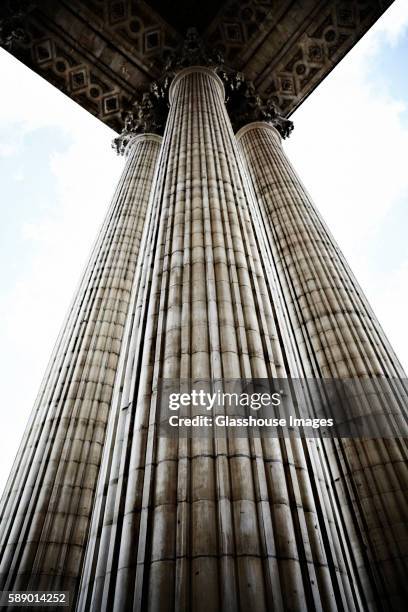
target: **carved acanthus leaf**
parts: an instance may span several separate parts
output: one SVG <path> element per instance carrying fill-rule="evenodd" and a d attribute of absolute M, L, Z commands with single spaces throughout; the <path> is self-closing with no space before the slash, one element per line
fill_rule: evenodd
<path fill-rule="evenodd" d="M 155 82 L 151 84 L 149 91 L 139 92 L 133 101 L 130 108 L 123 114 L 124 126 L 122 131 L 118 137 L 113 140 L 112 146 L 118 153 L 123 155 L 126 151 L 127 145 L 132 137 L 137 134 L 148 133 L 163 134 L 168 113 L 168 94 L 166 90 L 166 84 Z"/>
<path fill-rule="evenodd" d="M 237 131 L 242 127 L 252 122 L 261 121 L 269 123 L 275 127 L 283 138 L 289 137 L 293 129 L 293 122 L 283 116 L 280 112 L 273 98 L 259 95 L 256 91 L 253 83 L 245 78 L 244 74 L 240 72 L 229 72 L 221 69 L 218 73 L 224 84 L 226 92 L 226 105 L 234 130 Z"/>
<path fill-rule="evenodd" d="M 35 3 L 31 0 L 10 0 L 3 3 L 0 7 L 0 45 L 9 51 L 13 49 L 14 45 L 24 40 L 25 36 L 25 20 L 28 14 L 34 7 Z"/>
<path fill-rule="evenodd" d="M 233 126 L 236 131 L 246 124 L 256 121 L 264 121 L 270 123 L 276 127 L 283 138 L 288 137 L 293 129 L 293 123 L 282 116 L 272 98 L 264 98 L 257 94 L 253 83 L 245 78 L 243 73 L 230 70 L 225 67 L 221 54 L 215 50 L 209 50 L 204 44 L 195 28 L 190 28 L 182 47 L 177 54 L 170 56 L 166 62 L 164 72 L 161 78 L 151 84 L 148 91 L 140 92 L 136 95 L 129 109 L 123 115 L 124 127 L 121 133 L 113 142 L 113 146 L 119 154 L 124 154 L 133 135 L 143 133 L 163 134 L 168 113 L 169 105 L 168 93 L 170 84 L 177 72 L 184 68 L 195 65 L 210 67 L 219 75 L 224 84 L 226 93 L 226 106 Z"/>

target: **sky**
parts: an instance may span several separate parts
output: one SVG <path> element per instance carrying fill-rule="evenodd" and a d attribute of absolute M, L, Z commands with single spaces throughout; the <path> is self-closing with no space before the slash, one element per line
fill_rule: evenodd
<path fill-rule="evenodd" d="M 113 131 L 0 48 L 0 71 L 2 82 L 0 101 L 0 373 L 1 404 L 0 493 L 4 487 L 55 341 L 124 164 L 111 148 Z M 349 262 L 404 366 L 408 370 L 408 107 L 408 1 L 396 0 L 387 12 L 294 114 L 295 131 L 284 147 Z"/>

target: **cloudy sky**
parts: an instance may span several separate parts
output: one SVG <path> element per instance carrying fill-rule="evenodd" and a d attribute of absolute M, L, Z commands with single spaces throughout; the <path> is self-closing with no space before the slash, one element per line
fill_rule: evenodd
<path fill-rule="evenodd" d="M 116 157 L 110 146 L 113 132 L 0 48 L 0 72 L 2 76 L 2 95 L 0 99 L 0 182 L 1 186 L 0 263 L 0 375 L 1 402 L 0 492 L 4 486 L 55 340 L 123 166 L 123 159 Z M 390 9 L 293 116 L 295 131 L 285 148 L 348 259 L 406 369 L 408 365 L 408 133 L 408 1 L 396 0 Z"/>

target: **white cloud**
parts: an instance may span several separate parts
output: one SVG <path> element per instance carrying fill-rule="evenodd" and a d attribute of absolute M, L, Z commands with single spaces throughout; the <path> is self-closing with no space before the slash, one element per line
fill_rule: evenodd
<path fill-rule="evenodd" d="M 376 31 L 379 35 L 384 34 L 388 43 L 394 46 L 398 43 L 401 38 L 405 33 L 408 27 L 408 2 L 405 0 L 396 0 L 390 7 L 376 25 Z"/>
<path fill-rule="evenodd" d="M 20 143 L 12 142 L 6 142 L 8 141 L 0 143 L 0 158 L 3 157 L 3 158 L 10 157 L 14 156 L 19 150 L 20 145 L 18 144 Z"/>
<path fill-rule="evenodd" d="M 15 182 L 20 182 L 24 181 L 24 173 L 21 167 L 13 173 L 12 177 Z"/>

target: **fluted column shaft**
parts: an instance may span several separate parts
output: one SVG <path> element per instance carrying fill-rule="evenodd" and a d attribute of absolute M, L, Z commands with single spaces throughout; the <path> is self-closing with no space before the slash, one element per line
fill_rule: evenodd
<path fill-rule="evenodd" d="M 148 210 L 149 198 L 161 141 L 157 135 L 147 134 L 134 137 L 128 146 L 128 159 L 119 184 L 50 360 L 37 400 L 1 501 L 0 514 L 0 589 L 67 589 L 74 596 L 82 563 L 117 366 L 142 232 Z"/>
<path fill-rule="evenodd" d="M 364 377 L 401 378 L 405 375 L 373 312 L 340 251 L 282 149 L 279 133 L 270 125 L 260 122 L 247 125 L 238 132 L 237 138 L 251 186 L 255 193 L 271 251 L 278 279 L 298 349 L 301 375 L 340 378 Z M 331 472 L 331 480 L 338 496 L 340 517 L 351 533 L 351 547 L 370 606 L 374 610 L 378 601 L 397 610 L 402 603 L 406 565 L 407 539 L 405 527 L 407 502 L 406 446 L 402 440 L 377 440 L 341 440 L 323 445 Z M 400 407 L 406 412 L 406 403 Z"/>
<path fill-rule="evenodd" d="M 248 194 L 232 129 L 225 109 L 222 84 L 210 69 L 195 67 L 181 71 L 171 85 L 171 106 L 160 159 L 151 220 L 147 227 L 126 332 L 127 340 L 122 350 L 82 582 L 78 611 L 203 611 L 335 609 L 360 607 L 352 568 L 339 542 L 339 531 L 324 476 L 312 444 L 297 440 L 257 439 L 170 439 L 156 435 L 158 379 L 280 378 L 289 374 L 281 335 L 277 334 L 272 271 L 254 226 L 253 203 Z"/>

